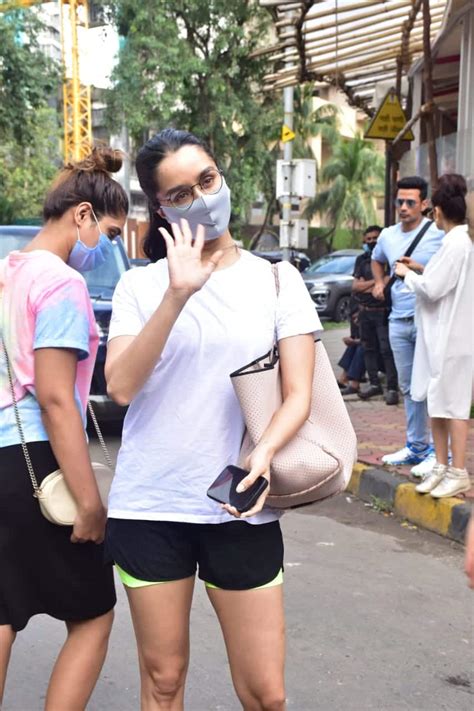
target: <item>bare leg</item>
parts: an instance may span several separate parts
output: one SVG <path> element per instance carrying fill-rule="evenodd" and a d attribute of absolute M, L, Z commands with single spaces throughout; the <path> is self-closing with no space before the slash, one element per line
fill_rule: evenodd
<path fill-rule="evenodd" d="M 437 463 L 447 465 L 448 463 L 448 439 L 449 433 L 448 424 L 448 420 L 444 418 L 431 418 L 431 425 Z"/>
<path fill-rule="evenodd" d="M 141 681 L 141 711 L 183 711 L 184 695 L 184 688 L 189 659 L 189 620 L 194 584 L 194 576 L 182 580 L 164 583 L 138 588 L 125 588 L 128 596 L 135 632 L 138 650 Z"/>
<path fill-rule="evenodd" d="M 223 631 L 235 689 L 245 711 L 284 711 L 286 707 L 284 681 L 285 636 L 282 585 L 273 587 L 246 591 L 233 591 L 214 589 L 207 589 L 208 595 L 217 613 Z"/>
<path fill-rule="evenodd" d="M 469 424 L 468 420 L 452 419 L 446 421 L 448 425 L 450 437 L 453 460 L 453 467 L 460 469 L 464 469 L 466 465 L 466 455 L 467 443 Z"/>
<path fill-rule="evenodd" d="M 104 615 L 90 620 L 79 622 L 67 622 L 67 639 L 56 661 L 51 677 L 47 693 L 44 711 L 84 711 L 97 681 L 105 659 L 113 618 L 113 610 Z"/>
<path fill-rule="evenodd" d="M 13 630 L 10 625 L 0 625 L 0 709 L 2 704 L 6 678 L 7 671 L 12 647 L 16 634 Z"/>

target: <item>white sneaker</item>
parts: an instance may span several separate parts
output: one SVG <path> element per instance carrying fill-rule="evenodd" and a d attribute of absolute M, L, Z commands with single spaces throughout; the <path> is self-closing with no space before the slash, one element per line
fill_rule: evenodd
<path fill-rule="evenodd" d="M 430 472 L 426 474 L 422 482 L 418 484 L 414 489 L 419 493 L 425 494 L 430 492 L 437 487 L 444 478 L 448 469 L 447 465 L 439 464 L 435 464 Z"/>
<path fill-rule="evenodd" d="M 399 451 L 389 454 L 383 455 L 381 459 L 382 463 L 385 464 L 394 466 L 401 465 L 414 465 L 423 461 L 426 457 L 425 450 L 420 454 L 411 449 L 409 446 L 406 446 Z"/>
<path fill-rule="evenodd" d="M 441 482 L 430 492 L 432 497 L 437 498 L 441 498 L 453 496 L 460 493 L 468 491 L 471 487 L 470 479 L 466 469 L 460 469 L 450 466 L 447 471 Z"/>
<path fill-rule="evenodd" d="M 423 479 L 432 471 L 436 463 L 436 455 L 434 451 L 421 462 L 412 467 L 411 472 L 412 475 Z"/>

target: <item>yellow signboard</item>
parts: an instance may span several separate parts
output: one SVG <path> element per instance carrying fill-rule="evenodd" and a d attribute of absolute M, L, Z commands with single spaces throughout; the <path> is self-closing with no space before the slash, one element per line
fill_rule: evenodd
<path fill-rule="evenodd" d="M 284 143 L 287 142 L 294 140 L 294 139 L 296 135 L 287 125 L 283 125 L 282 128 L 281 135 L 281 139 Z"/>
<path fill-rule="evenodd" d="M 393 140 L 403 128 L 407 121 L 399 100 L 393 89 L 390 89 L 371 122 L 365 134 L 365 138 L 376 138 L 388 140 Z M 414 140 L 414 135 L 410 129 L 403 137 L 404 140 Z"/>

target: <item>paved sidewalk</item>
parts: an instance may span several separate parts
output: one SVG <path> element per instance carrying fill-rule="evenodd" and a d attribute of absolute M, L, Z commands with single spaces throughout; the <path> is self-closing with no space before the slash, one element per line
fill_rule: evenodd
<path fill-rule="evenodd" d="M 358 461 L 371 466 L 381 466 L 381 456 L 386 453 L 393 452 L 405 445 L 405 419 L 403 401 L 397 406 L 387 406 L 382 398 L 374 398 L 367 402 L 362 401 L 356 396 L 349 396 L 344 398 L 357 434 L 358 442 Z M 467 468 L 470 473 L 474 475 L 474 422 L 471 421 L 470 433 L 468 444 Z M 383 467 L 414 481 L 420 481 L 410 476 L 410 467 Z M 465 496 L 474 499 L 474 488 Z M 464 494 L 459 496 L 464 499 Z"/>
<path fill-rule="evenodd" d="M 387 406 L 381 396 L 364 402 L 355 395 L 344 397 L 358 440 L 358 466 L 355 471 L 354 480 L 349 488 L 359 495 L 359 489 L 365 489 L 367 499 L 372 495 L 384 499 L 382 493 L 386 491 L 391 504 L 399 506 L 399 514 L 444 535 L 449 535 L 460 540 L 462 537 L 468 512 L 466 508 L 466 503 L 474 503 L 474 487 L 465 495 L 442 500 L 438 502 L 428 495 L 419 495 L 414 490 L 414 485 L 418 480 L 410 475 L 410 467 L 384 467 L 381 462 L 382 455 L 399 449 L 405 445 L 405 420 L 403 399 L 398 406 Z M 341 338 L 349 333 L 347 328 L 327 330 L 322 337 L 337 376 L 341 371 L 337 363 L 345 347 Z M 471 422 L 468 444 L 467 469 L 474 478 L 474 421 Z M 453 534 L 453 518 L 463 515 L 460 530 Z M 366 481 L 362 487 L 360 480 L 361 476 L 370 477 L 370 487 Z"/>

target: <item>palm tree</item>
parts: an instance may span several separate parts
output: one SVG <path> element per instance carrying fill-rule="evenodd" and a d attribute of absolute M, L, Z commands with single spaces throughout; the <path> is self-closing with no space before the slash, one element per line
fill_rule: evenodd
<path fill-rule="evenodd" d="M 326 238 L 330 250 L 332 245 L 337 229 L 344 225 L 352 230 L 352 244 L 355 245 L 357 237 L 357 230 L 375 221 L 374 198 L 381 191 L 384 172 L 384 159 L 377 151 L 374 145 L 357 134 L 353 139 L 348 140 L 340 138 L 333 148 L 333 154 L 322 170 L 322 182 L 326 187 L 308 202 L 305 212 L 305 217 L 310 220 L 317 213 L 326 216 L 331 226 Z"/>
<path fill-rule="evenodd" d="M 339 110 L 335 105 L 327 103 L 314 110 L 313 86 L 309 83 L 295 88 L 294 93 L 294 130 L 296 135 L 293 144 L 293 158 L 305 158 L 316 159 L 310 144 L 310 139 L 320 135 L 324 141 L 332 145 L 338 140 L 337 121 Z"/>

